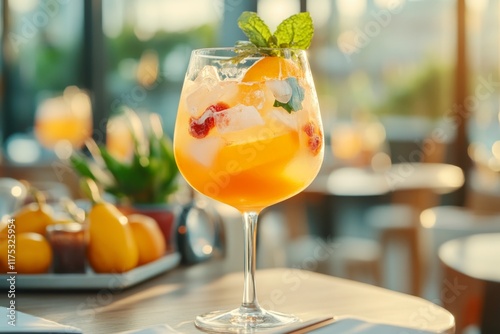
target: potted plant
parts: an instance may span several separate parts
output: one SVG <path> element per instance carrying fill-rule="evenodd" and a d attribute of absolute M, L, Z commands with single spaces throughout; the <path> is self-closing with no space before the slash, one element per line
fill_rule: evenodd
<path fill-rule="evenodd" d="M 149 114 L 148 122 L 142 122 L 136 113 L 129 109 L 125 109 L 124 114 L 129 126 L 127 127 L 131 140 L 131 154 L 126 159 L 120 158 L 112 148 L 103 144 L 99 145 L 92 140 L 87 141 L 86 146 L 90 153 L 90 157 L 80 152 L 74 152 L 70 158 L 70 163 L 76 172 L 82 177 L 87 177 L 93 180 L 107 193 L 115 197 L 119 208 L 126 214 L 139 213 L 147 215 L 153 218 L 157 221 L 170 250 L 172 250 L 174 243 L 173 233 L 176 207 L 170 203 L 170 197 L 177 189 L 178 169 L 174 157 L 171 140 L 163 131 L 159 115 L 154 113 Z"/>

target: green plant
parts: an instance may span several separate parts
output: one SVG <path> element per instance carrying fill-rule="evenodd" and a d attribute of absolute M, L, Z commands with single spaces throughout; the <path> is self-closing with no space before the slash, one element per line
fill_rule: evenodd
<path fill-rule="evenodd" d="M 159 116 L 151 112 L 149 116 L 149 127 L 145 126 L 141 123 L 145 135 L 141 137 L 130 123 L 129 129 L 133 140 L 133 153 L 130 161 L 122 161 L 114 157 L 104 145 L 97 145 L 92 139 L 85 144 L 92 157 L 88 157 L 81 152 L 74 152 L 70 158 L 70 163 L 79 176 L 91 178 L 105 191 L 117 197 L 119 201 L 140 204 L 148 203 L 152 204 L 166 203 L 169 195 L 177 189 L 177 183 L 178 169 L 175 161 L 170 138 L 163 132 Z M 139 119 L 132 110 L 126 110 L 127 119 Z"/>

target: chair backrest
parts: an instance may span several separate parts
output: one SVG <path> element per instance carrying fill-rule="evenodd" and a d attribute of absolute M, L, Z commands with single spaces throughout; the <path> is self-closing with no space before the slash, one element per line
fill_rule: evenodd
<path fill-rule="evenodd" d="M 438 206 L 423 211 L 420 216 L 421 238 L 423 257 L 426 267 L 424 282 L 425 287 L 424 296 L 431 300 L 440 298 L 439 282 L 441 282 L 443 273 L 440 267 L 437 254 L 440 246 L 447 241 L 480 233 L 487 233 L 500 232 L 500 215 L 478 215 L 466 208 L 455 206 Z"/>

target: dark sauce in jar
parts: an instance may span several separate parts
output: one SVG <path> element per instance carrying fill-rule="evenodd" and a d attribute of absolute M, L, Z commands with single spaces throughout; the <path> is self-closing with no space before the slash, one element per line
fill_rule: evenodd
<path fill-rule="evenodd" d="M 86 273 L 86 251 L 88 240 L 87 232 L 84 226 L 78 223 L 63 223 L 61 224 L 55 224 L 47 227 L 47 238 L 52 246 L 53 254 L 53 263 L 52 265 L 54 273 Z"/>

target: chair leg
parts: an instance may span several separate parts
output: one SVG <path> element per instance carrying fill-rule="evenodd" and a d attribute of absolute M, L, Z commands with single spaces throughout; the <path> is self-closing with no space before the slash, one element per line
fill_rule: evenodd
<path fill-rule="evenodd" d="M 387 229 L 382 232 L 381 238 L 381 242 L 383 249 L 383 254 L 382 258 L 387 258 L 388 248 L 391 243 L 396 240 L 402 240 L 407 245 L 409 254 L 408 263 L 408 274 L 410 282 L 410 293 L 416 296 L 419 296 L 421 292 L 421 259 L 419 249 L 419 245 L 418 230 L 412 226 L 403 227 L 392 229 Z"/>
<path fill-rule="evenodd" d="M 485 287 L 484 294 L 483 309 L 480 329 L 482 334 L 489 334 L 500 333 L 500 283 L 496 282 L 486 282 Z"/>

